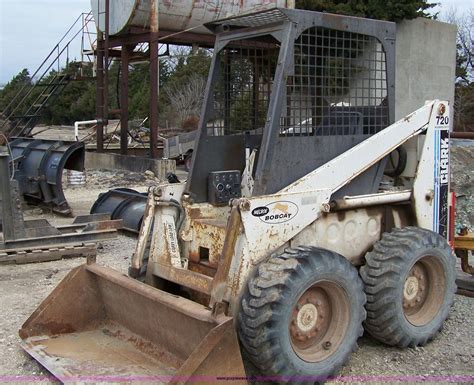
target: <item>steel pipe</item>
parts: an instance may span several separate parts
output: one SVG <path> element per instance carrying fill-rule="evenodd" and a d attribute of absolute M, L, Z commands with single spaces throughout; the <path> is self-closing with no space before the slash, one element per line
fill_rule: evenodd
<path fill-rule="evenodd" d="M 405 202 L 410 200 L 412 194 L 411 190 L 404 190 L 406 191 L 394 192 L 387 192 L 376 194 L 363 195 L 359 196 L 345 197 L 344 198 L 335 200 L 330 203 L 330 207 L 332 211 L 345 210 L 358 208 L 363 207 L 398 203 Z"/>
<path fill-rule="evenodd" d="M 453 139 L 474 139 L 474 132 L 451 132 L 450 134 L 450 138 Z"/>

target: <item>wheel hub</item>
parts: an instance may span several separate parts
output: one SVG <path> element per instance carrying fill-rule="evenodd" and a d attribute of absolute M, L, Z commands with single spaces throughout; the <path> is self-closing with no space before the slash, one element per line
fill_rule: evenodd
<path fill-rule="evenodd" d="M 316 326 L 318 315 L 318 311 L 315 305 L 311 303 L 303 305 L 297 314 L 297 326 L 300 331 L 304 332 L 308 332 Z"/>
<path fill-rule="evenodd" d="M 408 301 L 413 300 L 417 295 L 419 291 L 419 283 L 417 278 L 412 276 L 407 279 L 404 286 L 404 298 Z"/>
<path fill-rule="evenodd" d="M 312 288 L 305 292 L 300 298 L 293 311 L 290 328 L 291 337 L 294 340 L 304 344 L 311 343 L 321 338 L 327 331 L 330 312 L 330 304 L 327 297 L 321 289 L 317 288 Z"/>
<path fill-rule="evenodd" d="M 326 281 L 320 281 L 308 289 L 303 293 L 294 307 L 290 317 L 290 322 L 289 329 L 292 346 L 298 356 L 309 362 L 317 362 L 334 353 L 342 340 L 349 321 L 348 302 L 347 297 L 343 289 L 336 284 Z"/>
<path fill-rule="evenodd" d="M 412 268 L 409 273 L 404 285 L 403 298 L 403 307 L 406 311 L 412 309 L 417 308 L 422 306 L 426 297 L 426 287 L 427 281 L 426 272 L 422 265 L 417 262 Z"/>

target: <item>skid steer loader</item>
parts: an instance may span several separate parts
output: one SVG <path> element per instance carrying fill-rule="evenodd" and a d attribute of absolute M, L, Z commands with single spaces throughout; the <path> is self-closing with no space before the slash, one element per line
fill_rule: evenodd
<path fill-rule="evenodd" d="M 447 241 L 449 231 L 449 103 L 431 100 L 407 117 L 394 123 L 395 24 L 298 10 L 278 9 L 224 20 L 207 25 L 217 36 L 192 167 L 186 183 L 163 184 L 151 189 L 128 277 L 92 262 L 73 270 L 21 327 L 20 333 L 24 349 L 63 382 L 122 380 L 181 383 L 218 381 L 315 382 L 333 374 L 347 361 L 364 329 L 383 343 L 401 347 L 422 345 L 435 336 L 448 314 L 455 290 L 455 259 Z"/>

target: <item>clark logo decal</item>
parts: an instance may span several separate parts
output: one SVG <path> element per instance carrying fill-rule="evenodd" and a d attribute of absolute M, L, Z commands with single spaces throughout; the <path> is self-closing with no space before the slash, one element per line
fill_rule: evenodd
<path fill-rule="evenodd" d="M 269 204 L 265 206 L 258 207 L 252 210 L 252 215 L 259 218 L 263 222 L 270 224 L 278 224 L 290 221 L 292 219 L 297 215 L 298 211 L 298 207 L 295 203 L 287 201 L 277 201 Z"/>

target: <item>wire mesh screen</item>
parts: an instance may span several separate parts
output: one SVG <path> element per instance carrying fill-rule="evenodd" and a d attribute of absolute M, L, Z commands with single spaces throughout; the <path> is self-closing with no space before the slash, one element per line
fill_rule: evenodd
<path fill-rule="evenodd" d="M 380 41 L 372 37 L 355 33 L 334 30 L 318 27 L 314 27 L 305 31 L 295 42 L 294 61 L 294 76 L 289 77 L 286 89 L 286 107 L 282 112 L 280 124 L 280 136 L 304 136 L 308 135 L 324 136 L 374 134 L 386 127 L 389 121 L 389 113 L 387 97 L 386 56 Z"/>
<path fill-rule="evenodd" d="M 208 136 L 244 134 L 246 132 L 253 134 L 262 134 L 264 129 L 279 51 L 279 46 L 276 40 L 269 36 L 253 40 L 234 41 L 231 45 L 220 52 L 217 59 L 218 73 L 217 79 L 214 84 L 213 101 L 213 110 L 207 122 Z"/>

